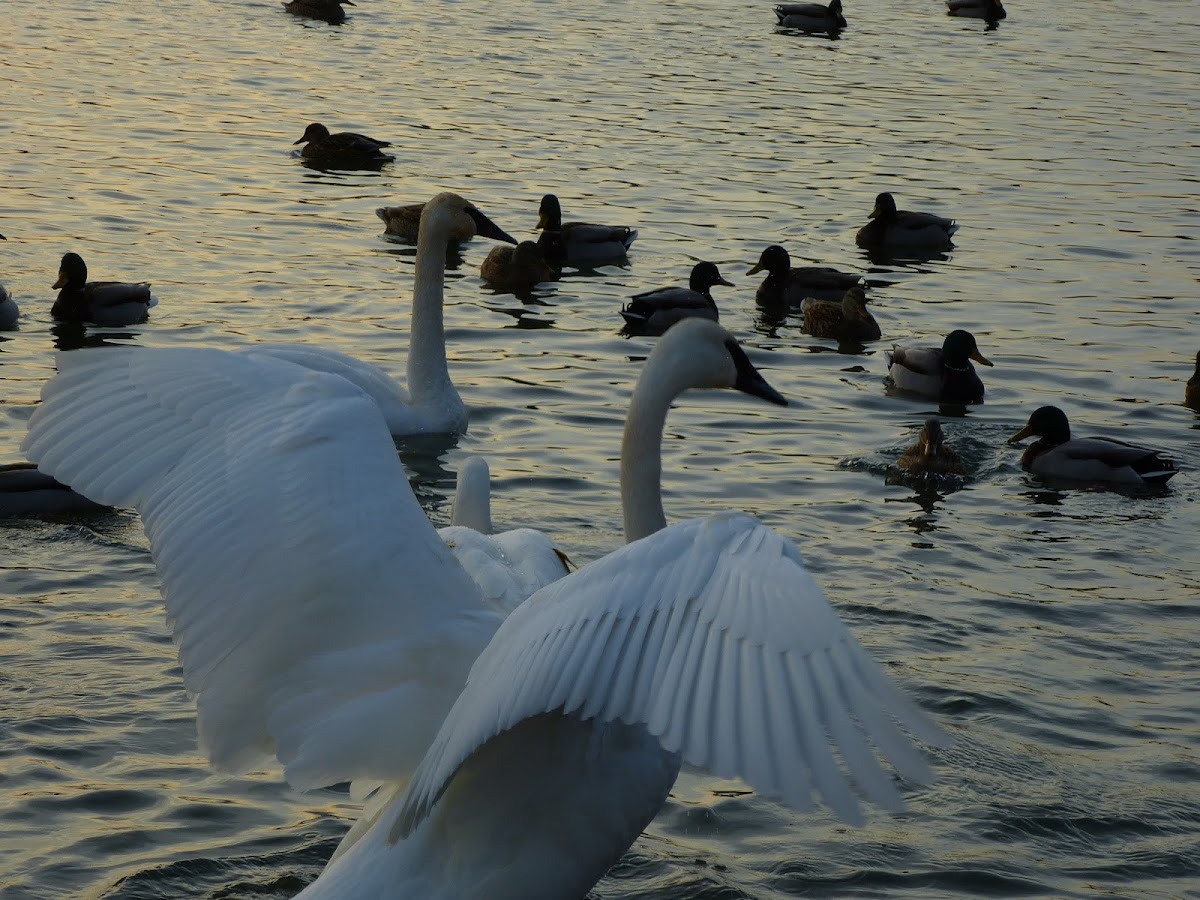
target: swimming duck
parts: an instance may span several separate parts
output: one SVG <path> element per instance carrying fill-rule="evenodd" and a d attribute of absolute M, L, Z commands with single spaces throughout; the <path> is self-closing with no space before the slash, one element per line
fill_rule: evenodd
<path fill-rule="evenodd" d="M 1198 352 L 1196 358 L 1196 366 L 1193 374 L 1188 381 L 1185 390 L 1185 405 L 1193 409 L 1200 411 L 1200 352 Z"/>
<path fill-rule="evenodd" d="M 777 26 L 798 29 L 811 32 L 833 32 L 847 27 L 847 22 L 843 15 L 841 0 L 831 0 L 828 6 L 818 3 L 789 3 L 777 5 L 774 9 L 778 19 Z"/>
<path fill-rule="evenodd" d="M 560 202 L 555 194 L 545 194 L 540 202 L 537 228 L 542 230 L 537 243 L 547 261 L 554 263 L 564 262 L 582 264 L 594 263 L 622 258 L 638 235 L 637 230 L 623 226 L 611 226 L 577 222 L 563 223 Z"/>
<path fill-rule="evenodd" d="M 0 464 L 0 518 L 17 517 L 100 511 L 107 508 L 88 499 L 37 468 L 33 463 Z"/>
<path fill-rule="evenodd" d="M 323 20 L 331 24 L 341 24 L 345 19 L 345 12 L 342 8 L 342 4 L 352 6 L 357 5 L 350 0 L 290 0 L 283 5 L 287 11 L 295 15 Z"/>
<path fill-rule="evenodd" d="M 60 290 L 51 310 L 52 317 L 64 321 L 87 322 L 102 326 L 126 326 L 144 321 L 150 308 L 158 303 L 150 294 L 150 283 L 87 282 L 88 268 L 82 257 L 71 251 L 62 257 L 57 279 L 52 286 Z"/>
<path fill-rule="evenodd" d="M 9 329 L 16 326 L 19 316 L 19 307 L 8 290 L 0 283 L 0 329 Z M 5 236 L 0 233 L 0 240 L 6 240 Z"/>
<path fill-rule="evenodd" d="M 945 436 L 939 421 L 936 417 L 930 417 L 925 421 L 916 443 L 909 447 L 896 462 L 897 467 L 911 475 L 968 475 L 967 470 L 959 454 L 945 443 Z"/>
<path fill-rule="evenodd" d="M 859 230 L 856 237 L 856 244 L 864 249 L 897 252 L 938 252 L 952 248 L 951 236 L 960 228 L 952 219 L 926 213 L 898 210 L 893 195 L 884 192 L 877 195 L 874 207 L 869 217 L 871 221 Z"/>
<path fill-rule="evenodd" d="M 555 270 L 544 258 L 538 245 L 532 241 L 522 241 L 514 247 L 510 245 L 495 245 L 481 264 L 480 274 L 483 279 L 495 285 L 517 287 L 531 287 L 541 282 L 554 280 L 559 276 Z"/>
<path fill-rule="evenodd" d="M 361 164 L 369 166 L 392 160 L 392 156 L 382 152 L 383 148 L 391 146 L 390 142 L 377 140 L 364 135 L 350 132 L 331 133 L 323 124 L 314 122 L 307 126 L 301 138 L 295 141 L 294 145 L 305 144 L 301 151 L 302 158 L 318 162 L 349 165 Z"/>
<path fill-rule="evenodd" d="M 994 21 L 1006 18 L 1006 11 L 1000 0 L 947 0 L 948 14 L 952 16 L 985 19 Z"/>
<path fill-rule="evenodd" d="M 763 250 L 757 264 L 748 271 L 749 276 L 765 270 L 768 274 L 756 291 L 756 299 L 759 305 L 768 306 L 786 303 L 799 307 L 805 298 L 840 301 L 848 289 L 861 283 L 862 277 L 830 267 L 811 266 L 793 267 L 787 250 L 779 245 L 770 245 Z"/>
<path fill-rule="evenodd" d="M 881 331 L 876 321 L 866 307 L 867 301 L 863 288 L 858 284 L 847 289 L 839 302 L 808 297 L 802 304 L 803 330 L 813 336 L 844 341 L 861 342 L 877 340 L 881 337 Z"/>
<path fill-rule="evenodd" d="M 399 237 L 414 243 L 418 240 L 420 220 L 425 204 L 418 203 L 377 208 L 374 213 L 385 223 L 385 233 Z M 448 242 L 461 242 L 469 240 L 475 236 L 476 232 L 473 219 L 462 218 L 453 224 L 448 236 Z"/>
<path fill-rule="evenodd" d="M 1072 439 L 1068 417 L 1059 407 L 1045 406 L 1034 411 L 1025 427 L 1008 439 L 1011 444 L 1032 436 L 1042 438 L 1024 449 L 1021 462 L 1024 468 L 1040 476 L 1084 481 L 1150 485 L 1163 484 L 1176 474 L 1175 464 L 1155 450 L 1103 437 Z"/>
<path fill-rule="evenodd" d="M 685 759 L 804 811 L 820 799 L 845 821 L 862 824 L 862 798 L 899 811 L 904 800 L 894 775 L 924 783 L 933 775 L 908 733 L 942 744 L 945 736 L 860 645 L 807 569 L 797 545 L 747 514 L 729 511 L 668 526 L 661 501 L 662 438 L 670 406 L 690 388 L 729 388 L 784 404 L 728 331 L 696 319 L 669 331 L 653 350 L 632 393 L 621 450 L 620 483 L 626 545 L 543 588 L 507 616 L 489 606 L 425 519 L 376 407 L 351 384 L 322 372 L 297 380 L 286 364 L 211 348 L 114 348 L 65 352 L 30 421 L 24 452 L 91 497 L 138 509 L 151 548 L 203 748 L 216 768 L 239 773 L 281 761 L 289 783 L 302 790 L 345 781 L 373 781 L 380 787 L 321 875 L 300 894 L 306 900 L 584 897 L 663 807 Z"/>
<path fill-rule="evenodd" d="M 940 348 L 928 346 L 918 342 L 895 344 L 889 356 L 889 375 L 896 388 L 943 402 L 968 404 L 982 402 L 984 395 L 984 385 L 972 365 L 971 360 L 990 367 L 992 363 L 982 355 L 972 334 L 964 330 L 955 330 L 948 334 Z"/>
<path fill-rule="evenodd" d="M 718 321 L 719 313 L 710 291 L 714 285 L 734 286 L 722 277 L 716 264 L 709 262 L 699 262 L 693 267 L 687 288 L 677 287 L 662 288 L 634 295 L 629 304 L 622 308 L 621 315 L 625 319 L 627 331 L 648 335 L 661 334 L 674 323 L 686 318 L 701 318 Z"/>

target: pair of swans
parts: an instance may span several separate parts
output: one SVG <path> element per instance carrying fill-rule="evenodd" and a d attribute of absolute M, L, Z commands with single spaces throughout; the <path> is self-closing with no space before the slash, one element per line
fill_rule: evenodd
<path fill-rule="evenodd" d="M 875 753 L 913 781 L 930 777 L 924 760 L 892 720 L 933 742 L 941 733 L 892 683 L 847 630 L 804 567 L 796 546 L 747 515 L 728 512 L 667 527 L 661 501 L 661 438 L 670 402 L 688 388 L 732 388 L 781 402 L 728 332 L 707 320 L 688 320 L 668 331 L 648 359 L 632 398 L 622 447 L 621 492 L 628 545 L 540 589 L 508 615 L 490 604 L 432 527 L 414 497 L 375 400 L 343 378 L 270 357 L 200 348 L 61 352 L 23 448 L 39 466 L 97 501 L 139 510 L 150 542 L 204 751 L 221 770 L 243 771 L 279 760 L 291 785 L 303 790 L 348 780 L 378 785 L 363 815 L 304 898 L 579 898 L 615 863 L 662 806 L 684 760 L 806 809 L 820 796 L 846 821 L 861 820 L 853 785 L 870 800 L 899 809 L 902 797 Z"/>

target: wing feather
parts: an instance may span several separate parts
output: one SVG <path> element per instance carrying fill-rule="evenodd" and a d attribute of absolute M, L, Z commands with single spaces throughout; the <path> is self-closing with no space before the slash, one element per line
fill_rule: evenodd
<path fill-rule="evenodd" d="M 940 743 L 945 736 L 892 683 L 855 640 L 805 569 L 796 546 L 746 515 L 724 514 L 673 526 L 627 546 L 538 591 L 509 617 L 472 669 L 471 677 L 405 792 L 390 834 L 406 835 L 428 814 L 466 759 L 488 741 L 530 716 L 579 708 L 604 719 L 644 724 L 668 750 L 725 776 L 739 775 L 755 788 L 803 809 L 812 805 L 814 789 L 844 819 L 860 820 L 853 784 L 870 800 L 893 806 L 897 793 L 876 762 L 863 762 L 872 752 L 892 760 L 904 777 L 929 778 L 930 769 L 891 715 L 907 728 Z"/>
<path fill-rule="evenodd" d="M 277 756 L 293 784 L 303 788 L 354 778 L 403 780 L 419 761 L 459 690 L 471 663 L 500 621 L 436 535 L 413 495 L 384 420 L 370 396 L 338 375 L 311 370 L 272 355 L 197 349 L 103 349 L 59 353 L 60 374 L 47 384 L 23 447 L 31 459 L 88 497 L 139 510 L 161 580 L 165 604 L 189 692 L 196 698 L 200 744 L 218 767 L 240 771 Z"/>

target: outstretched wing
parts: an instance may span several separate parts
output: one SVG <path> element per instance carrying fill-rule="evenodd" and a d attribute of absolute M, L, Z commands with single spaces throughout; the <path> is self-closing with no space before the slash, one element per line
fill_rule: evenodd
<path fill-rule="evenodd" d="M 932 772 L 893 719 L 927 740 L 940 741 L 943 734 L 883 673 L 840 620 L 806 569 L 795 545 L 746 515 L 732 513 L 676 525 L 629 545 L 540 590 L 510 615 L 472 669 L 470 679 L 410 784 L 391 834 L 406 835 L 428 814 L 466 759 L 480 746 L 529 717 L 552 711 L 646 725 L 668 751 L 681 752 L 685 760 L 725 777 L 739 776 L 752 786 L 804 810 L 818 794 L 843 818 L 854 823 L 861 818 L 851 781 L 868 799 L 896 809 L 901 797 L 875 755 L 886 757 L 904 777 L 926 781 Z"/>
<path fill-rule="evenodd" d="M 241 772 L 276 755 L 294 786 L 306 788 L 353 778 L 404 779 L 420 759 L 501 617 L 483 605 L 477 589 L 438 538 L 412 493 L 384 421 L 370 397 L 344 379 L 264 356 L 209 349 L 103 349 L 58 354 L 60 373 L 47 384 L 22 449 L 43 469 L 98 502 L 138 509 L 151 544 L 188 691 L 196 698 L 201 745 L 218 767 Z"/>

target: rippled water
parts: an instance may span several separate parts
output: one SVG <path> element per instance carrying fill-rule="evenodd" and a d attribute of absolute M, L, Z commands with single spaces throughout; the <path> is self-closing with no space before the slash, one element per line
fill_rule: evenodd
<path fill-rule="evenodd" d="M 603 898 L 1089 896 L 1200 897 L 1200 786 L 1197 417 L 1180 405 L 1197 338 L 1200 35 L 1192 2 L 1011 4 L 1000 28 L 946 17 L 938 0 L 847 1 L 850 26 L 838 40 L 776 32 L 769 3 L 575 4 L 515 0 L 505 7 L 359 0 L 342 27 L 293 18 L 274 3 L 47 1 L 6 6 L 0 70 L 7 89 L 0 144 L 0 276 L 24 307 L 20 328 L 0 342 L 0 446 L 12 460 L 41 386 L 53 370 L 52 283 L 61 253 L 81 251 L 96 278 L 150 279 L 161 301 L 148 324 L 87 339 L 166 346 L 305 341 L 335 347 L 402 372 L 413 248 L 383 241 L 373 208 L 458 189 L 517 237 L 532 234 L 540 194 L 557 191 L 568 217 L 632 224 L 642 232 L 626 264 L 567 276 L 523 299 L 484 287 L 477 275 L 488 242 L 468 243 L 448 278 L 447 321 L 452 371 L 472 409 L 471 432 L 453 444 L 405 451 L 419 496 L 440 524 L 459 459 L 485 452 L 496 477 L 496 518 L 550 530 L 576 559 L 591 559 L 621 543 L 615 464 L 624 404 L 650 341 L 619 337 L 619 302 L 640 290 L 684 281 L 695 259 L 713 259 L 737 287 L 717 289 L 723 318 L 794 406 L 781 410 L 731 395 L 691 395 L 671 414 L 666 445 L 668 516 L 679 519 L 737 505 L 797 539 L 829 596 L 863 641 L 957 738 L 935 756 L 940 782 L 912 793 L 907 816 L 872 813 L 865 829 L 845 828 L 824 812 L 796 814 L 733 783 L 685 772 L 666 810 L 595 892 Z M 0 894 L 6 898 L 289 896 L 314 877 L 356 811 L 342 792 L 293 793 L 275 772 L 235 778 L 214 774 L 200 755 L 140 524 L 128 513 L 65 520 L 16 520 L 0 526 Z M 886 394 L 881 344 L 851 356 L 760 314 L 745 270 L 775 241 L 803 260 L 868 272 L 885 340 L 969 327 L 990 359 L 987 402 L 945 425 L 974 473 L 962 490 L 922 491 L 886 480 L 887 465 L 913 437 L 930 406 Z M 1165 448 L 1184 470 L 1165 490 L 1131 494 L 1043 485 L 1025 475 L 1004 439 L 1044 402 L 1060 403 L 1080 427 Z M 872 265 L 853 244 L 877 191 L 962 222 L 955 252 L 921 265 Z M 302 166 L 290 146 L 311 119 L 395 141 L 397 161 L 377 172 L 325 173 Z"/>

